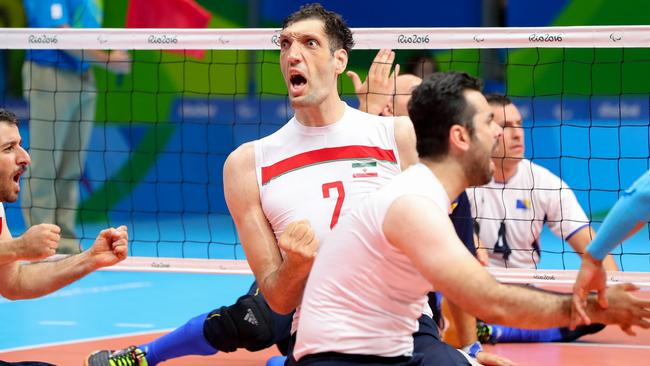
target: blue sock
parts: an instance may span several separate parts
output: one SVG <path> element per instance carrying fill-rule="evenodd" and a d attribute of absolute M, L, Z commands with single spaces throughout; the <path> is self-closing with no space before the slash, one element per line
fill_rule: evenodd
<path fill-rule="evenodd" d="M 149 366 L 154 366 L 161 362 L 173 358 L 189 355 L 212 355 L 219 351 L 212 347 L 205 338 L 203 331 L 203 324 L 208 314 L 205 313 L 190 320 L 182 326 L 167 334 L 147 344 L 140 345 L 139 348 L 146 353 L 147 362 Z"/>
<path fill-rule="evenodd" d="M 491 341 L 499 343 L 508 343 L 510 342 L 515 343 L 520 342 L 524 343 L 547 342 L 554 342 L 562 339 L 560 328 L 536 329 L 535 330 L 527 329 L 513 328 L 505 326 L 495 325 L 490 325 L 492 329 Z"/>
<path fill-rule="evenodd" d="M 288 357 L 282 356 L 273 356 L 266 362 L 266 366 L 282 366 L 284 365 L 287 358 Z"/>

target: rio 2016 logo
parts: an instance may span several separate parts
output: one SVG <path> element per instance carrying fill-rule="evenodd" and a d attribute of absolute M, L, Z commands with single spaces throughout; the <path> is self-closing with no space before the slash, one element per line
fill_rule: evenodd
<path fill-rule="evenodd" d="M 401 44 L 423 44 L 428 43 L 430 42 L 429 35 L 420 35 L 414 34 L 410 35 L 400 34 L 397 39 L 397 42 Z"/>
<path fill-rule="evenodd" d="M 150 44 L 177 44 L 178 42 L 178 37 L 175 35 L 150 35 L 146 41 Z"/>
<path fill-rule="evenodd" d="M 44 34 L 38 35 L 33 35 L 33 34 L 28 36 L 28 43 L 33 44 L 57 44 L 58 40 L 56 35 L 48 35 Z"/>
<path fill-rule="evenodd" d="M 542 34 L 536 33 L 532 33 L 528 38 L 529 42 L 562 42 L 563 40 L 563 34 L 552 34 L 546 33 Z"/>

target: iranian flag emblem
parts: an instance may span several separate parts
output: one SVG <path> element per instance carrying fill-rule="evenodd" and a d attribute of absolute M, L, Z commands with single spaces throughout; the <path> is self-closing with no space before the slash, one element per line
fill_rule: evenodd
<path fill-rule="evenodd" d="M 361 162 L 357 163 L 353 163 L 352 166 L 353 174 L 353 178 L 359 178 L 376 177 L 378 176 L 377 169 L 377 162 Z"/>

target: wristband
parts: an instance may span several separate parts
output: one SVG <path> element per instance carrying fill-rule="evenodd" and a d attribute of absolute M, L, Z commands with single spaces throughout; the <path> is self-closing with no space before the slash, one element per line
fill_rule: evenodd
<path fill-rule="evenodd" d="M 476 358 L 477 354 L 482 351 L 482 347 L 480 342 L 478 341 L 475 342 L 464 347 L 461 350 L 466 353 L 473 358 Z"/>

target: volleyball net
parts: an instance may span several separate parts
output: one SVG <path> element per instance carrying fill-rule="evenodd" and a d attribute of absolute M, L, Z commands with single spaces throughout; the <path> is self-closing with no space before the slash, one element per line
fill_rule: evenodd
<path fill-rule="evenodd" d="M 222 169 L 226 156 L 240 144 L 271 134 L 293 116 L 279 66 L 278 29 L 37 29 L 7 28 L 0 30 L 4 48 L 15 53 L 30 50 L 82 50 L 81 57 L 91 50 L 129 50 L 130 73 L 118 76 L 100 67 L 93 68 L 97 108 L 93 118 L 81 122 L 93 124 L 90 140 L 84 151 L 79 204 L 74 208 L 77 218 L 77 235 L 83 247 L 89 247 L 100 228 L 128 224 L 131 242 L 130 259 L 110 270 L 141 270 L 220 273 L 251 273 L 223 198 Z M 570 186 L 596 229 L 621 192 L 650 167 L 650 26 L 614 27 L 490 28 L 353 28 L 356 46 L 350 55 L 349 67 L 364 77 L 378 49 L 395 49 L 401 68 L 423 69 L 414 56 L 434 57 L 438 70 L 462 70 L 486 80 L 486 91 L 501 91 L 515 102 L 523 116 L 527 158 L 555 173 Z M 493 270 L 498 278 L 517 283 L 570 283 L 580 258 L 565 241 L 544 233 L 540 242 L 541 262 L 538 270 Z M 609 276 L 611 281 L 632 281 L 650 288 L 650 248 L 647 228 L 612 253 L 623 272 Z M 339 85 L 341 95 L 352 106 L 359 104 L 350 80 L 342 74 Z M 28 107 L 20 103 L 6 107 L 17 109 L 23 122 L 20 131 L 29 147 Z M 7 206 L 8 218 L 22 216 L 22 209 L 35 209 L 20 204 Z M 37 90 L 54 96 L 71 90 L 57 90 L 56 82 L 50 90 Z M 32 85 L 23 83 L 23 94 L 33 92 Z M 48 122 L 59 123 L 62 117 L 54 115 Z"/>

